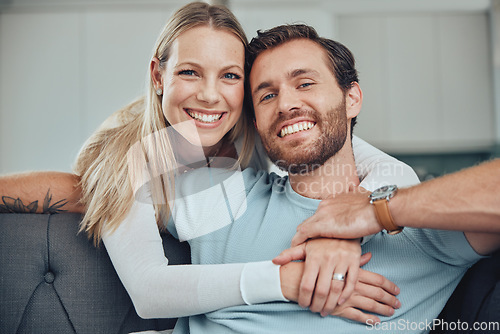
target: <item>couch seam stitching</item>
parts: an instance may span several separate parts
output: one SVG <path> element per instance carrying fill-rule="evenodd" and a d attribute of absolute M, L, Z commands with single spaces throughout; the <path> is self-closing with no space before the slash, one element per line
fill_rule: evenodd
<path fill-rule="evenodd" d="M 52 288 L 57 297 L 62 308 L 74 333 L 76 334 L 77 333 L 75 328 L 63 302 L 57 290 L 53 284 Z M 51 218 L 52 214 L 49 214 L 47 225 L 47 252 L 48 266 L 48 270 L 52 270 L 50 268 L 50 232 L 49 234 L 50 228 Z M 55 280 L 55 276 L 54 274 L 54 278 Z"/>

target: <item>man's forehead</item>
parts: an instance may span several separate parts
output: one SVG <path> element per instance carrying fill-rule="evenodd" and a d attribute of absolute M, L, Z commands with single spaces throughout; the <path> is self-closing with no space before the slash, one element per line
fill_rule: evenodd
<path fill-rule="evenodd" d="M 250 82 L 252 89 L 252 93 L 262 88 L 261 85 L 265 85 L 269 86 L 269 83 L 280 78 L 293 78 L 306 74 L 320 77 L 324 71 L 329 69 L 328 63 L 328 57 L 325 50 L 315 42 L 307 39 L 299 39 L 286 42 L 276 47 L 264 51 L 257 56 L 250 72 Z"/>
<path fill-rule="evenodd" d="M 294 39 L 283 43 L 279 45 L 263 51 L 256 57 L 251 70 L 253 70 L 256 66 L 260 66 L 261 63 L 272 60 L 279 60 L 281 65 L 286 64 L 292 57 L 297 60 L 304 59 L 308 59 L 312 57 L 316 58 L 316 57 L 324 55 L 324 49 L 317 43 L 308 39 L 301 38 L 303 39 Z M 282 56 L 286 55 L 286 57 Z"/>

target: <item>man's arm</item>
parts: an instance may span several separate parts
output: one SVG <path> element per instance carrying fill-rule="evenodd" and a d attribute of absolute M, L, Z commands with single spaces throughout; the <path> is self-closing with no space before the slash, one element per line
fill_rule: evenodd
<path fill-rule="evenodd" d="M 464 231 L 473 248 L 480 254 L 486 254 L 500 248 L 500 179 L 500 158 L 468 169 L 428 181 L 416 186 L 399 190 L 397 195 L 389 201 L 389 207 L 395 223 L 400 226 Z M 316 214 L 298 226 L 298 231 L 292 242 L 293 245 L 303 242 L 308 238 L 323 237 L 354 238 L 378 232 L 382 229 L 377 221 L 373 207 L 369 203 L 366 192 L 361 191 L 338 196 L 322 202 Z"/>
<path fill-rule="evenodd" d="M 83 213 L 85 208 L 79 203 L 81 196 L 81 192 L 79 186 L 79 177 L 73 174 L 60 172 L 32 172 L 0 176 L 0 213 L 57 213 L 65 211 Z"/>

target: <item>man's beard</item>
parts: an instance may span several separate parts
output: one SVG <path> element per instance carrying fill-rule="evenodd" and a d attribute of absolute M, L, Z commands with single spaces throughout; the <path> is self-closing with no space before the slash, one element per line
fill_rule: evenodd
<path fill-rule="evenodd" d="M 332 109 L 323 117 L 317 111 L 305 111 L 301 110 L 284 115 L 279 117 L 270 128 L 271 129 L 266 135 L 259 132 L 264 146 L 271 160 L 281 169 L 291 174 L 305 174 L 310 172 L 323 165 L 329 159 L 338 153 L 344 145 L 347 135 L 347 125 L 346 108 L 345 99 L 340 105 Z M 275 141 L 276 133 L 274 133 L 277 123 L 305 115 L 312 117 L 321 133 L 319 137 L 306 147 L 301 148 L 302 140 L 291 141 L 287 143 L 286 147 L 282 147 Z"/>

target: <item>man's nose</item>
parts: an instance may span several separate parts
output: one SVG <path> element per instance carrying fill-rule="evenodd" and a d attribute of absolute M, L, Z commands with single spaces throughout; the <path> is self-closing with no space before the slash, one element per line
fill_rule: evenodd
<path fill-rule="evenodd" d="M 207 78 L 200 84 L 199 91 L 197 95 L 198 100 L 208 104 L 215 104 L 220 101 L 221 97 L 216 80 Z"/>
<path fill-rule="evenodd" d="M 301 108 L 302 104 L 302 103 L 297 94 L 297 93 L 290 89 L 281 89 L 278 95 L 279 105 L 279 110 L 281 113 L 285 113 L 297 110 Z"/>

